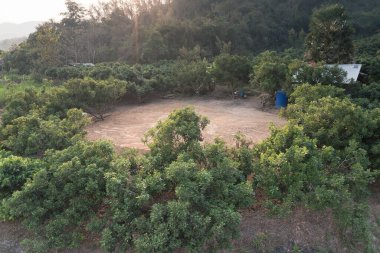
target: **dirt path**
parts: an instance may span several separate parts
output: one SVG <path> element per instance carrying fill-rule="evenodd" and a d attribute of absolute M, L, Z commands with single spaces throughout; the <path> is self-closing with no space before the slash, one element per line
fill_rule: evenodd
<path fill-rule="evenodd" d="M 251 140 L 255 143 L 257 143 L 269 136 L 269 127 L 272 122 L 279 127 L 285 124 L 285 120 L 280 118 L 277 110 L 271 110 L 266 112 L 259 109 L 258 101 L 254 98 L 243 100 L 220 100 L 201 98 L 184 98 L 186 99 L 158 100 L 150 103 L 139 105 L 129 105 L 117 107 L 112 113 L 112 115 L 101 122 L 94 123 L 88 127 L 88 138 L 91 140 L 103 139 L 112 141 L 118 148 L 131 147 L 143 150 L 148 148 L 140 141 L 145 132 L 156 124 L 158 120 L 164 120 L 173 110 L 189 106 L 193 106 L 198 113 L 209 118 L 210 123 L 205 130 L 204 136 L 206 142 L 211 142 L 215 137 L 220 137 L 229 143 L 233 143 L 233 136 L 239 131 L 243 133 Z"/>

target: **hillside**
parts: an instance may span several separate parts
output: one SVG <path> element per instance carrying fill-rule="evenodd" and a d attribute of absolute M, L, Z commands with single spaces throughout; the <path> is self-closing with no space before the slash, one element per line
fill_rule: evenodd
<path fill-rule="evenodd" d="M 163 60 L 171 60 L 176 59 L 184 53 L 198 47 L 202 57 L 209 59 L 220 53 L 224 48 L 235 54 L 254 56 L 265 50 L 283 51 L 289 48 L 293 48 L 293 54 L 298 57 L 302 56 L 304 41 L 309 28 L 310 16 L 313 10 L 325 4 L 337 2 L 342 4 L 346 9 L 349 20 L 355 30 L 354 37 L 359 39 L 370 36 L 377 32 L 380 25 L 380 0 L 369 0 L 364 2 L 357 0 L 348 1 L 312 0 L 308 1 L 298 0 L 197 0 L 193 1 L 181 0 L 166 1 L 162 0 L 152 1 L 140 1 L 136 4 L 119 0 L 96 4 L 92 9 L 87 10 L 74 2 L 67 13 L 59 23 L 46 23 L 28 41 L 27 49 L 46 53 L 50 52 L 49 59 L 49 65 L 63 65 L 75 62 L 91 62 L 95 63 L 115 61 L 125 61 L 129 63 L 151 63 Z M 47 37 L 40 43 L 35 39 L 38 34 L 46 36 L 46 31 L 51 31 L 51 38 Z M 55 41 L 55 44 L 43 45 L 48 41 Z"/>

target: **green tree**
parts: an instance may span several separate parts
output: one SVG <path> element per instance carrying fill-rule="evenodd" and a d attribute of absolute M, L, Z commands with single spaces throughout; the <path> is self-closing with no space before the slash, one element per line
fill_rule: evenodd
<path fill-rule="evenodd" d="M 112 105 L 118 101 L 126 92 L 127 82 L 115 79 L 103 80 L 94 80 L 90 78 L 85 78 L 83 79 L 72 79 L 67 81 L 63 86 L 67 89 L 66 98 L 72 102 L 74 107 L 82 108 L 86 112 L 90 114 L 98 119 L 102 120 L 104 119 L 104 115 Z"/>
<path fill-rule="evenodd" d="M 27 184 L 19 191 L 14 193 L 12 197 L 6 201 L 5 206 L 9 218 L 17 218 L 23 221 L 26 226 L 32 233 L 33 237 L 23 242 L 28 252 L 46 252 L 51 249 L 73 248 L 78 246 L 84 237 L 86 229 L 84 225 L 96 216 L 98 209 L 102 202 L 106 192 L 105 173 L 112 171 L 112 164 L 114 153 L 112 146 L 108 143 L 100 142 L 93 143 L 79 142 L 62 151 L 48 151 L 44 159 L 47 166 L 39 170 Z"/>
<path fill-rule="evenodd" d="M 275 52 L 273 51 L 265 51 L 258 56 L 254 61 L 253 72 L 250 77 L 250 84 L 257 89 L 261 91 L 273 94 L 277 91 L 283 89 L 288 89 L 289 83 L 288 65 L 287 61 Z"/>
<path fill-rule="evenodd" d="M 318 140 L 318 144 L 321 148 L 324 144 L 335 148 L 340 149 L 347 147 L 350 141 L 354 140 L 361 143 L 364 138 L 369 136 L 371 132 L 369 127 L 370 119 L 368 111 L 356 105 L 346 98 L 344 99 L 329 97 L 323 97 L 323 98 L 310 102 L 308 106 L 301 108 L 296 104 L 288 107 L 286 115 L 289 119 L 301 124 L 304 128 L 305 133 L 309 136 Z"/>
<path fill-rule="evenodd" d="M 248 83 L 249 79 L 249 75 L 251 67 L 251 64 L 247 57 L 243 56 L 234 55 L 226 54 L 221 54 L 215 58 L 211 68 L 211 75 L 215 78 L 215 82 L 224 85 L 228 86 L 230 89 L 232 94 L 239 88 L 241 88 Z"/>
<path fill-rule="evenodd" d="M 60 48 L 59 42 L 61 34 L 57 24 L 52 21 L 49 21 L 37 27 L 36 31 L 33 35 L 34 39 L 32 43 L 38 56 L 37 55 L 38 59 L 33 63 L 39 66 L 38 67 L 43 69 L 47 67 L 57 66 L 61 63 L 60 60 L 59 50 Z M 37 66 L 34 67 L 37 68 Z"/>
<path fill-rule="evenodd" d="M 32 178 L 34 174 L 39 170 L 45 167 L 45 164 L 41 160 L 37 159 L 33 159 L 20 157 L 2 153 L 0 153 L 0 199 L 6 198 L 11 196 L 13 192 L 20 190 L 28 180 Z"/>
<path fill-rule="evenodd" d="M 81 5 L 76 2 L 72 0 L 66 0 L 65 3 L 67 10 L 66 12 L 62 13 L 63 17 L 60 24 L 61 28 L 61 33 L 60 42 L 62 50 L 62 55 L 64 58 L 66 64 L 71 63 L 76 63 L 80 62 L 81 58 L 80 45 L 80 41 L 79 37 L 84 31 L 84 26 L 83 19 L 85 15 L 85 9 Z"/>
<path fill-rule="evenodd" d="M 77 109 L 72 109 L 68 110 L 64 118 L 62 119 L 54 115 L 47 115 L 46 108 L 41 108 L 33 110 L 24 116 L 18 117 L 1 129 L 0 135 L 1 144 L 6 148 L 13 151 L 15 154 L 24 155 L 42 155 L 47 149 L 63 149 L 73 144 L 84 136 L 85 133 L 84 128 L 89 122 L 88 118 L 84 117 L 82 111 Z"/>
<path fill-rule="evenodd" d="M 45 102 L 36 89 L 25 89 L 24 91 L 15 93 L 10 95 L 6 100 L 6 105 L 3 112 L 2 117 L 2 125 L 5 126 L 15 119 L 19 117 L 24 116 L 30 112 L 33 109 L 43 105 Z"/>
<path fill-rule="evenodd" d="M 178 68 L 178 72 L 176 74 L 175 78 L 178 86 L 182 91 L 182 93 L 187 94 L 204 94 L 213 90 L 214 87 L 211 76 L 209 72 L 209 63 L 205 60 L 199 60 L 195 61 L 187 62 L 182 62 Z"/>
<path fill-rule="evenodd" d="M 207 124 L 207 120 L 196 114 L 189 107 L 172 113 L 167 120 L 161 122 L 153 129 L 148 132 L 147 137 L 152 138 L 149 143 L 152 153 L 140 160 L 137 171 L 134 172 L 135 157 L 120 163 L 119 170 L 107 175 L 107 202 L 110 207 L 105 218 L 107 225 L 103 230 L 101 243 L 104 249 L 111 252 L 116 249 L 125 250 L 132 247 L 138 252 L 173 252 L 179 249 L 185 249 L 191 252 L 205 251 L 210 252 L 229 246 L 232 239 L 236 238 L 241 217 L 237 210 L 249 206 L 252 202 L 252 191 L 251 184 L 247 183 L 238 163 L 232 160 L 226 146 L 220 141 L 202 147 L 200 143 L 201 131 Z"/>
<path fill-rule="evenodd" d="M 373 182 L 375 174 L 368 169 L 369 163 L 366 151 L 360 148 L 357 142 L 351 141 L 341 151 L 329 146 L 318 147 L 318 140 L 309 137 L 302 127 L 290 123 L 282 129 L 271 128 L 271 137 L 254 148 L 255 160 L 254 172 L 255 178 L 254 184 L 264 190 L 270 199 L 269 206 L 275 211 L 286 211 L 300 203 L 304 204 L 309 207 L 320 208 L 333 208 L 338 211 L 343 209 L 342 205 L 354 201 L 363 201 L 368 195 L 368 184 Z"/>
<path fill-rule="evenodd" d="M 315 65 L 311 65 L 305 62 L 297 60 L 293 60 L 293 61 L 289 63 L 288 67 L 290 74 L 292 85 L 293 90 L 297 85 L 306 83 L 311 84 L 318 84 L 329 85 L 342 86 L 344 80 L 346 76 L 346 72 L 337 66 L 326 66 L 322 63 Z"/>
<path fill-rule="evenodd" d="M 310 23 L 310 31 L 306 39 L 306 56 L 307 60 L 312 60 L 318 62 L 322 61 L 333 64 L 344 63 L 349 63 L 352 61 L 354 53 L 354 48 L 352 40 L 353 29 L 350 23 L 349 23 L 347 15 L 343 6 L 339 4 L 334 4 L 325 6 L 313 12 L 313 13 Z"/>
<path fill-rule="evenodd" d="M 197 157 L 201 148 L 199 141 L 203 139 L 202 134 L 202 130 L 208 125 L 209 120 L 206 118 L 196 114 L 193 108 L 188 107 L 183 109 L 172 112 L 169 116 L 167 120 L 158 122 L 157 126 L 149 130 L 144 137 L 144 142 L 147 143 L 151 151 L 150 154 L 154 160 L 156 165 L 155 169 L 165 166 L 176 160 L 179 154 L 186 152 L 192 157 Z"/>

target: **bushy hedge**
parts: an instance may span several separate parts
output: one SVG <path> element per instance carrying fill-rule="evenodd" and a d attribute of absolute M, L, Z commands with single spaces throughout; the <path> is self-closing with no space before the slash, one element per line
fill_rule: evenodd
<path fill-rule="evenodd" d="M 317 139 L 310 138 L 304 131 L 303 127 L 291 124 L 289 124 L 283 129 L 272 128 L 271 137 L 254 149 L 257 159 L 255 166 L 255 184 L 259 187 L 263 189 L 271 202 L 267 203 L 275 210 L 280 207 L 288 209 L 302 203 L 308 207 L 321 208 L 328 208 L 326 207 L 338 208 L 344 203 L 352 199 L 358 200 L 368 195 L 367 187 L 369 183 L 373 182 L 375 174 L 368 169 L 369 163 L 366 151 L 358 147 L 358 143 L 352 141 L 342 150 L 337 150 L 330 146 L 317 147 Z"/>
<path fill-rule="evenodd" d="M 33 159 L 16 156 L 10 154 L 3 151 L 0 155 L 0 199 L 9 197 L 14 191 L 20 190 L 27 180 L 31 178 L 37 171 L 45 166 L 43 162 L 38 159 Z"/>
<path fill-rule="evenodd" d="M 183 248 L 190 252 L 210 251 L 230 246 L 230 241 L 238 236 L 240 216 L 236 209 L 247 207 L 252 201 L 252 190 L 251 185 L 247 183 L 237 163 L 231 159 L 224 144 L 220 142 L 203 147 L 199 144 L 200 138 L 200 131 L 206 122 L 188 108 L 173 112 L 165 122 L 160 123 L 148 134 L 152 138 L 149 142 L 152 152 L 140 163 L 141 167 L 137 175 L 133 176 L 126 171 L 116 172 L 108 175 L 107 187 L 110 222 L 102 232 L 103 238 L 101 242 L 104 249 L 111 252 L 116 248 L 124 250 L 133 245 L 137 252 L 172 252 L 177 249 Z M 170 159 L 162 160 L 165 155 Z"/>
<path fill-rule="evenodd" d="M 23 245 L 31 252 L 45 252 L 49 249 L 56 249 L 77 247 L 84 237 L 86 223 L 93 217 L 95 217 L 104 198 L 106 185 L 105 174 L 112 171 L 112 165 L 114 153 L 113 148 L 107 143 L 102 142 L 94 143 L 79 142 L 61 151 L 51 151 L 46 154 L 43 160 L 47 165 L 35 173 L 32 180 L 28 181 L 21 190 L 14 193 L 11 198 L 6 201 L 5 207 L 8 212 L 8 218 L 19 219 L 35 234 L 34 240 L 24 240 Z"/>

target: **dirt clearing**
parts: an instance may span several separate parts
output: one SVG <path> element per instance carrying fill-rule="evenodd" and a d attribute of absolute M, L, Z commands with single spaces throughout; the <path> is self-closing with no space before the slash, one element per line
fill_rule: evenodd
<path fill-rule="evenodd" d="M 239 131 L 246 135 L 249 140 L 257 143 L 269 136 L 269 127 L 272 122 L 278 126 L 284 125 L 286 121 L 278 116 L 278 110 L 271 110 L 265 111 L 261 110 L 258 101 L 254 98 L 247 99 L 243 100 L 239 99 L 220 100 L 203 98 L 187 98 L 183 99 L 172 99 L 168 100 L 162 99 L 140 105 L 126 105 L 115 108 L 111 115 L 104 120 L 94 123 L 87 128 L 89 140 L 110 140 L 119 148 L 130 147 L 142 150 L 148 149 L 141 140 L 145 132 L 154 126 L 160 120 L 164 120 L 173 110 L 189 106 L 195 107 L 196 112 L 209 118 L 210 122 L 204 132 L 204 137 L 206 142 L 211 142 L 215 137 L 220 137 L 229 143 L 233 143 L 233 137 Z"/>

